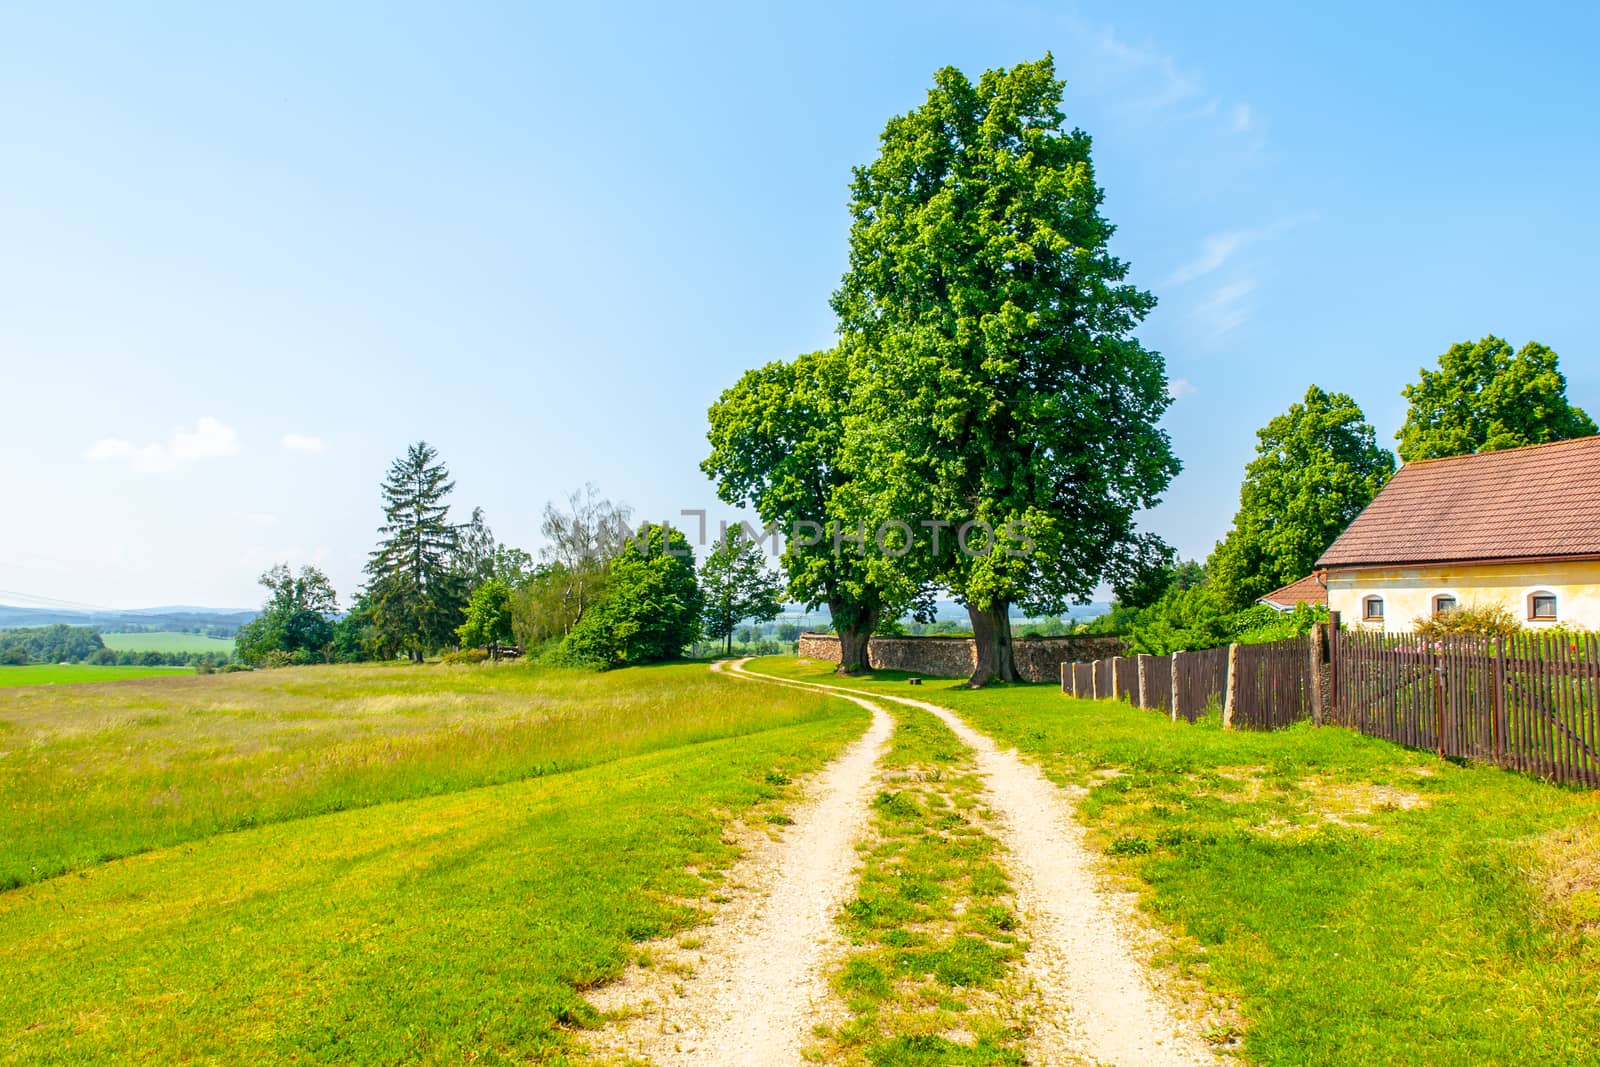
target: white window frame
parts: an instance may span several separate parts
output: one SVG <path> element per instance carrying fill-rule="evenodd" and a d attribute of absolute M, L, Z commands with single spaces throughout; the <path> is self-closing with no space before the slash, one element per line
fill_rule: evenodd
<path fill-rule="evenodd" d="M 1385 611 L 1386 607 L 1384 597 L 1376 594 L 1370 594 L 1362 597 L 1362 622 L 1385 622 Z M 1373 604 L 1377 605 L 1378 610 L 1375 615 L 1370 609 Z"/>

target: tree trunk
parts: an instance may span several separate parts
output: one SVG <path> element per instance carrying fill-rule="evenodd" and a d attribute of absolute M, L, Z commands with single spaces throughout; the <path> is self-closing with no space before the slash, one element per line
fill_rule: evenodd
<path fill-rule="evenodd" d="M 844 611 L 842 603 L 830 602 L 830 613 L 835 620 L 846 619 L 852 620 L 848 625 L 842 625 L 836 620 L 835 628 L 839 638 L 841 654 L 839 666 L 835 672 L 839 675 L 851 675 L 865 672 L 870 669 L 869 652 L 869 641 L 880 615 L 876 610 L 854 616 Z"/>
<path fill-rule="evenodd" d="M 979 688 L 992 681 L 1015 682 L 1019 680 L 1015 666 L 1009 617 L 1009 602 L 999 601 L 986 606 L 968 605 L 977 653 L 975 669 L 968 683 L 969 687 Z"/>

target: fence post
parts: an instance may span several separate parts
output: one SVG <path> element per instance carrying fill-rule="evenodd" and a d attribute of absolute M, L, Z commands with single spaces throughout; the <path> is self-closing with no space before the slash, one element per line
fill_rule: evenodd
<path fill-rule="evenodd" d="M 1061 689 L 1064 694 L 1070 694 L 1068 680 L 1070 675 L 1069 664 L 1064 661 L 1060 664 L 1060 673 Z"/>
<path fill-rule="evenodd" d="M 1338 654 L 1340 627 L 1340 611 L 1330 611 L 1328 626 L 1328 654 L 1330 685 L 1329 706 L 1334 713 L 1337 721 L 1344 721 L 1339 714 L 1339 703 L 1340 699 Z"/>
<path fill-rule="evenodd" d="M 1229 645 L 1228 660 L 1228 677 L 1225 702 L 1223 712 L 1223 728 L 1230 731 L 1233 727 L 1233 717 L 1235 712 L 1239 682 L 1238 662 L 1240 645 L 1236 642 Z"/>
<path fill-rule="evenodd" d="M 1308 634 L 1308 651 L 1310 663 L 1310 686 L 1312 705 L 1312 719 L 1314 726 L 1321 727 L 1324 723 L 1324 697 L 1322 679 L 1324 631 L 1322 623 L 1315 623 Z"/>
<path fill-rule="evenodd" d="M 1153 657 L 1148 654 L 1138 654 L 1136 659 L 1138 680 L 1137 689 L 1137 703 L 1140 708 L 1148 709 L 1151 705 L 1150 680 L 1148 676 L 1150 669 L 1150 662 Z"/>
<path fill-rule="evenodd" d="M 1119 682 L 1120 668 L 1120 663 L 1123 657 L 1119 655 L 1111 658 L 1110 679 L 1110 695 L 1113 699 L 1117 697 L 1121 688 Z"/>
<path fill-rule="evenodd" d="M 1176 722 L 1178 718 L 1179 690 L 1179 680 L 1180 674 L 1179 659 L 1184 653 L 1180 651 L 1176 651 L 1171 654 L 1170 661 L 1170 672 L 1171 696 L 1169 702 L 1169 708 L 1171 721 Z"/>
<path fill-rule="evenodd" d="M 1100 692 L 1100 672 L 1098 668 L 1099 660 L 1091 661 L 1090 675 L 1091 687 L 1090 696 L 1094 699 L 1100 699 L 1102 695 Z"/>

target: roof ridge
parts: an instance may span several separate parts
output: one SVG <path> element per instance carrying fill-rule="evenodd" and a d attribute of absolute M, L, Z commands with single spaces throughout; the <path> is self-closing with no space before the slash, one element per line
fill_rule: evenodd
<path fill-rule="evenodd" d="M 1401 469 L 1422 465 L 1461 461 L 1529 452 L 1537 450 L 1573 445 L 1588 442 L 1600 441 L 1600 433 L 1578 437 L 1489 451 L 1484 451 L 1406 461 L 1402 460 Z"/>

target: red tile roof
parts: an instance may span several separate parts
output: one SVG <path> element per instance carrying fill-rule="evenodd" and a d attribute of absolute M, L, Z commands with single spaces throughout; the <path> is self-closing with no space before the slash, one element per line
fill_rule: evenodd
<path fill-rule="evenodd" d="M 1310 575 L 1257 598 L 1257 603 L 1265 603 L 1278 608 L 1288 610 L 1302 604 L 1323 605 L 1327 604 L 1327 591 L 1314 574 Z"/>
<path fill-rule="evenodd" d="M 1398 565 L 1559 557 L 1600 558 L 1600 439 L 1600 435 L 1570 441 L 1474 455 L 1405 464 L 1317 562 L 1318 569 L 1374 565 Z"/>

